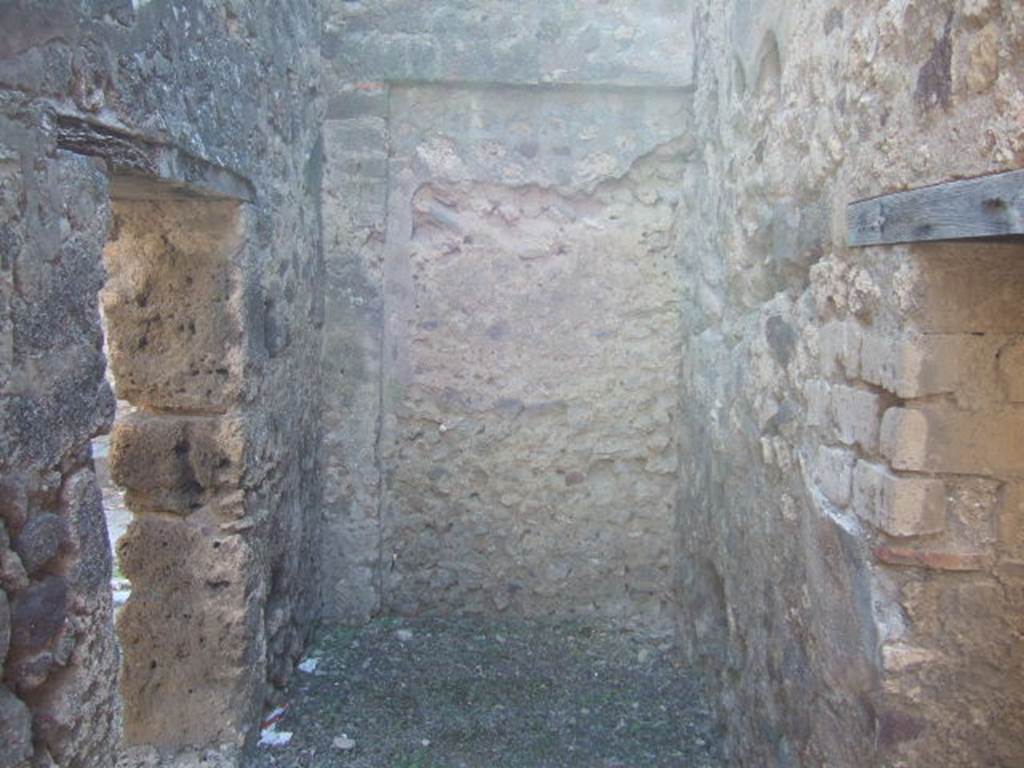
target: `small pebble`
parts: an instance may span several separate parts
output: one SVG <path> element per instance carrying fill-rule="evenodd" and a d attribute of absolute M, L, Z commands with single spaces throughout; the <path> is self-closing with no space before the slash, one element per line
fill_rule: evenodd
<path fill-rule="evenodd" d="M 410 641 L 413 637 L 413 631 L 406 629 L 400 629 L 396 631 L 396 636 L 399 641 L 404 643 Z"/>

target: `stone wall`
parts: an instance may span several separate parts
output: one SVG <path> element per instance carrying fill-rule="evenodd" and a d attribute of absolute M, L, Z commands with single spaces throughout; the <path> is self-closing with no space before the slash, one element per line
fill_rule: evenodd
<path fill-rule="evenodd" d="M 694 146 L 690 132 L 691 29 L 687 6 L 644 2 L 625 7 L 552 3 L 503 4 L 331 3 L 327 11 L 323 66 L 331 79 L 326 127 L 325 238 L 329 280 L 324 360 L 326 408 L 326 606 L 330 615 L 357 622 L 380 610 L 405 614 L 439 611 L 601 616 L 664 631 L 670 611 L 670 535 L 675 497 L 675 390 L 679 353 L 679 276 L 673 251 L 680 183 Z"/>
<path fill-rule="evenodd" d="M 733 765 L 1017 765 L 1024 759 L 1020 664 L 1022 599 L 1019 491 L 1024 455 L 1019 399 L 1022 268 L 1019 244 L 899 246 L 856 250 L 845 247 L 845 205 L 856 198 L 1020 166 L 1024 160 L 1022 74 L 1024 18 L 1020 4 L 990 0 L 963 2 L 747 3 L 706 0 L 698 4 L 695 116 L 704 151 L 693 197 L 699 212 L 683 222 L 684 320 L 678 592 L 681 598 L 680 635 L 688 657 L 710 669 Z"/>
<path fill-rule="evenodd" d="M 0 700 L 0 763 L 110 768 L 121 729 L 118 650 L 112 627 L 109 548 L 89 440 L 112 427 L 114 398 L 107 383 L 97 296 L 104 288 L 119 395 L 138 407 L 133 416 L 115 426 L 113 472 L 126 487 L 135 517 L 119 557 L 135 588 L 119 624 L 125 659 L 126 735 L 129 742 L 171 745 L 245 742 L 267 697 L 286 680 L 319 608 L 318 376 L 322 293 L 319 208 L 319 13 L 307 2 L 97 2 L 6 3 L 0 9 L 0 435 L 0 657 L 4 662 Z"/>
<path fill-rule="evenodd" d="M 0 6 L 0 660 L 0 764 L 110 767 L 121 729 L 137 745 L 245 744 L 263 703 L 285 684 L 323 599 L 328 617 L 360 622 L 379 612 L 475 612 L 595 616 L 660 632 L 673 615 L 684 654 L 709 675 L 732 765 L 1017 765 L 1024 761 L 1020 656 L 1024 594 L 1024 254 L 1015 242 L 846 248 L 845 205 L 855 198 L 1024 165 L 1024 10 L 1009 0 L 857 0 L 844 4 L 735 0 L 527 3 L 370 1 L 290 2 L 57 0 Z M 114 428 L 111 469 L 136 517 L 118 553 L 134 590 L 119 622 L 124 678 L 111 623 L 109 551 L 89 441 L 115 421 L 97 305 L 102 292 L 118 395 L 134 407 Z"/>

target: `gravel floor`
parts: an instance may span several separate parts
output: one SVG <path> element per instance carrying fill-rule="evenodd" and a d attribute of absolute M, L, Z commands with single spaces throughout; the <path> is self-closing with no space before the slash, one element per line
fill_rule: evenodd
<path fill-rule="evenodd" d="M 267 740 L 293 734 L 287 744 L 259 747 L 250 764 L 255 768 L 316 768 L 322 766 L 361 768 L 639 768 L 708 768 L 723 765 L 716 755 L 709 714 L 696 681 L 674 663 L 668 647 L 621 632 L 604 631 L 587 626 L 530 622 L 489 622 L 462 618 L 405 622 L 380 621 L 359 629 L 325 627 L 303 667 L 316 670 L 297 673 L 284 713 L 264 735 Z"/>

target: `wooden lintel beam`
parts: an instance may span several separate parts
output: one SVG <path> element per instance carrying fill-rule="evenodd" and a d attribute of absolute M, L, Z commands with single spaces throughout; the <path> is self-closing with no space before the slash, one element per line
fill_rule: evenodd
<path fill-rule="evenodd" d="M 1024 237 L 1024 169 L 999 174 L 954 181 L 854 202 L 848 205 L 848 240 L 850 246 L 861 246 L 951 240 Z"/>

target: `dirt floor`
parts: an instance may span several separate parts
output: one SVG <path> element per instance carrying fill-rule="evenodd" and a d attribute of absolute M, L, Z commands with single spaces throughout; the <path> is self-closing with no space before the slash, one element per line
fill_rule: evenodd
<path fill-rule="evenodd" d="M 250 764 L 256 768 L 313 768 L 332 766 L 359 768 L 617 768 L 701 768 L 719 766 L 710 718 L 697 681 L 674 663 L 669 646 L 623 633 L 577 625 L 517 622 L 496 623 L 465 618 L 410 621 L 379 621 L 361 629 L 324 628 L 289 692 L 285 711 L 276 714 Z"/>

